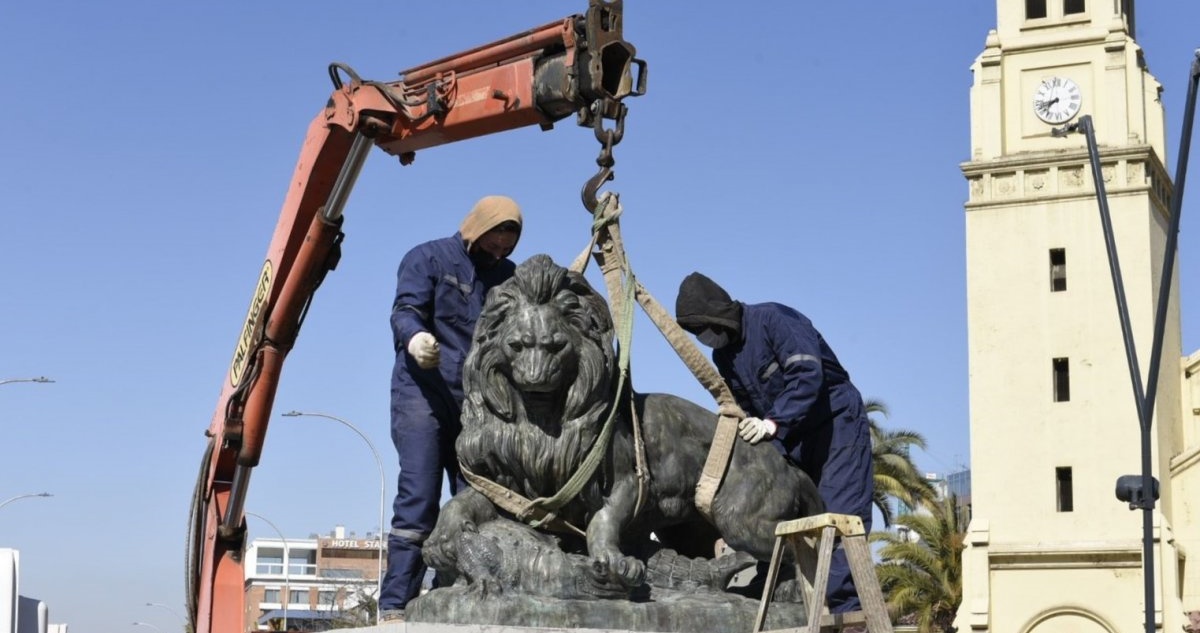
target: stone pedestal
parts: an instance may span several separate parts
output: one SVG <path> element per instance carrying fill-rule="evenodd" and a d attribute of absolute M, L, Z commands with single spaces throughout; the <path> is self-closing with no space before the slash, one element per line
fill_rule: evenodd
<path fill-rule="evenodd" d="M 695 592 L 683 593 L 655 589 L 656 593 L 645 601 L 603 600 L 566 600 L 519 595 L 483 597 L 466 588 L 456 586 L 434 590 L 408 604 L 407 610 L 408 630 L 416 633 L 423 624 L 490 625 L 567 630 L 587 629 L 665 633 L 707 631 L 752 631 L 759 604 L 757 600 L 725 592 Z M 768 614 L 767 629 L 802 627 L 806 622 L 803 605 L 798 603 L 773 603 Z"/>

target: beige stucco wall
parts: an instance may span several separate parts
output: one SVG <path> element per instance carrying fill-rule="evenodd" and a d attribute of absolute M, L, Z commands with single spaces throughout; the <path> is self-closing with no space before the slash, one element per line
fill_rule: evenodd
<path fill-rule="evenodd" d="M 1096 202 L 1088 174 L 1083 185 L 1072 190 L 1022 196 L 1014 203 L 968 205 L 966 226 L 972 434 L 972 487 L 975 516 L 990 516 L 992 531 L 1001 530 L 1012 539 L 1035 541 L 1043 538 L 1044 530 L 1068 531 L 1081 540 L 1103 538 L 1122 521 L 1136 527 L 1140 521 L 1113 498 L 1113 485 L 1119 475 L 1140 472 L 1139 427 Z M 1145 186 L 1113 187 L 1109 200 L 1135 341 L 1148 363 L 1154 316 L 1150 275 L 1153 233 L 1159 229 L 1149 214 Z M 1076 512 L 1056 513 L 1055 467 L 1073 468 Z M 1054 402 L 1052 391 L 1053 358 L 1069 358 L 1071 386 L 1070 402 Z M 1049 291 L 1049 249 L 1066 248 L 1067 292 Z M 1027 181 L 1029 170 L 1044 171 L 1045 165 L 1026 168 L 1023 175 L 1005 170 L 1004 178 Z M 1158 409 L 1178 411 L 1177 401 L 1166 397 Z M 1173 393 L 1170 379 L 1161 382 Z M 1133 187 L 1143 191 L 1120 193 Z"/>
<path fill-rule="evenodd" d="M 1141 593 L 1127 591 L 1129 585 L 1140 583 L 1140 572 L 1136 566 L 1120 566 L 1098 577 L 1091 569 L 1050 568 L 1012 569 L 998 575 L 993 590 L 1011 598 L 1010 608 L 997 613 L 993 620 L 992 630 L 1016 633 L 1076 631 L 1100 631 L 1116 633 L 1140 630 L 1142 621 L 1140 615 Z M 1084 584 L 1109 597 L 1100 603 L 1074 604 L 1070 599 L 1046 608 L 1044 594 L 1047 586 L 1069 587 Z"/>
<path fill-rule="evenodd" d="M 1180 547 L 1187 553 L 1200 554 L 1200 350 L 1181 360 L 1179 373 L 1180 381 L 1180 432 L 1184 448 L 1171 459 L 1170 507 Z M 1193 559 L 1189 564 L 1185 564 L 1181 579 L 1181 596 L 1186 609 L 1196 609 L 1200 603 L 1200 559 Z"/>

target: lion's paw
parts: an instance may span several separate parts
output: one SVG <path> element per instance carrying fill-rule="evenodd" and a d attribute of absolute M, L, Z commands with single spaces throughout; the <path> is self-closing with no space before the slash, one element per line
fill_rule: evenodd
<path fill-rule="evenodd" d="M 643 562 L 631 556 L 625 556 L 617 552 L 604 552 L 593 557 L 591 567 L 593 575 L 600 579 L 606 580 L 627 588 L 638 587 L 644 583 L 646 567 Z"/>
<path fill-rule="evenodd" d="M 459 541 L 462 534 L 476 532 L 477 528 L 472 521 L 462 521 L 456 525 L 451 522 L 439 522 L 422 547 L 422 557 L 428 566 L 439 571 L 455 571 L 458 563 L 458 553 Z"/>

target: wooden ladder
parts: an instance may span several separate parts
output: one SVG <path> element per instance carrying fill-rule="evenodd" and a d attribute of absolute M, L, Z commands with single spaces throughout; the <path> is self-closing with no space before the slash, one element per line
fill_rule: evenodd
<path fill-rule="evenodd" d="M 846 626 L 865 623 L 868 633 L 893 633 L 892 627 L 875 571 L 864 528 L 860 518 L 853 515 L 826 513 L 779 523 L 775 529 L 776 540 L 753 633 L 763 632 L 769 605 L 777 582 L 785 546 L 790 547 L 798 564 L 807 612 L 807 626 L 803 629 L 785 629 L 789 631 L 816 633 L 823 631 L 840 631 Z M 836 614 L 829 614 L 825 599 L 832 555 L 836 537 L 840 537 L 863 610 Z M 812 539 L 818 538 L 815 565 L 812 556 Z"/>

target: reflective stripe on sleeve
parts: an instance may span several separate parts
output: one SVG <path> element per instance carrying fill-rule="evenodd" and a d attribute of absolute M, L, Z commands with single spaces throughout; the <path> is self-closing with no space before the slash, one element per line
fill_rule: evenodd
<path fill-rule="evenodd" d="M 819 363 L 819 358 L 809 354 L 797 354 L 787 358 L 784 362 L 784 367 L 787 368 L 799 362 L 803 362 L 810 361 Z"/>
<path fill-rule="evenodd" d="M 807 361 L 819 362 L 819 359 L 815 356 L 807 354 L 797 354 L 787 358 L 784 362 L 784 367 L 788 368 L 797 363 Z M 760 375 L 760 381 L 767 381 L 780 367 L 779 363 L 772 361 Z"/>

